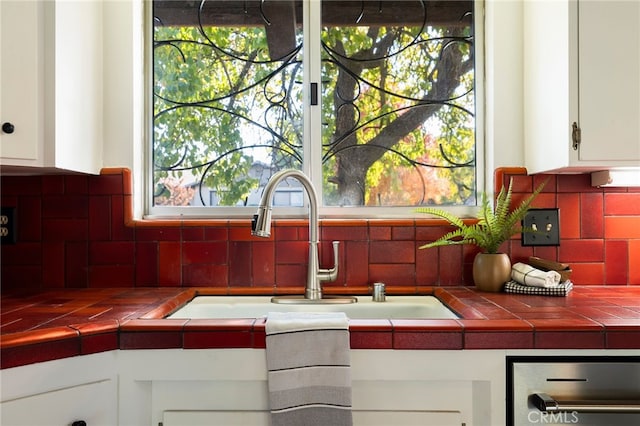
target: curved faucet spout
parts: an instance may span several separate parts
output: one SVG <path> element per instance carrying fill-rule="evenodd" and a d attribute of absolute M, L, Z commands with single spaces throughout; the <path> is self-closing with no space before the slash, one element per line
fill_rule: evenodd
<path fill-rule="evenodd" d="M 333 241 L 334 267 L 330 269 L 320 269 L 318 258 L 318 201 L 317 194 L 313 185 L 307 176 L 299 170 L 287 169 L 274 174 L 266 185 L 257 212 L 254 216 L 252 223 L 252 234 L 261 237 L 270 237 L 272 200 L 276 188 L 281 181 L 290 177 L 294 178 L 300 182 L 306 190 L 309 200 L 309 259 L 305 299 L 318 300 L 322 298 L 321 282 L 336 280 L 338 273 L 338 267 L 339 241 Z"/>

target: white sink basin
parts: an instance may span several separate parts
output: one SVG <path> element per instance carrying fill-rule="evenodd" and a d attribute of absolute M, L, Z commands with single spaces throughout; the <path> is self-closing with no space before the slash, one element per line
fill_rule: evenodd
<path fill-rule="evenodd" d="M 373 302 L 371 296 L 357 296 L 357 303 L 341 304 L 303 304 L 287 303 L 283 304 L 271 303 L 271 296 L 198 296 L 181 308 L 166 318 L 213 319 L 236 318 L 259 318 L 265 316 L 270 312 L 345 312 L 348 317 L 354 319 L 454 319 L 459 317 L 434 296 L 387 296 L 385 302 Z"/>

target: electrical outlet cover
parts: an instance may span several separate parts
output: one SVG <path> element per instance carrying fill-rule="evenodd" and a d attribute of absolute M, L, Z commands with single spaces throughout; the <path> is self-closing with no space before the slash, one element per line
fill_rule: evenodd
<path fill-rule="evenodd" d="M 0 238 L 1 244 L 15 244 L 16 240 L 15 212 L 15 207 L 0 207 Z"/>
<path fill-rule="evenodd" d="M 560 246 L 559 213 L 559 209 L 530 209 L 525 216 L 522 222 L 523 229 L 533 229 L 535 232 L 523 232 L 521 235 L 521 244 L 524 246 Z"/>

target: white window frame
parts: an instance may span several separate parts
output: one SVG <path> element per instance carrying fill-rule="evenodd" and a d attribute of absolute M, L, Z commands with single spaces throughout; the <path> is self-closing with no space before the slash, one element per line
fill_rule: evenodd
<path fill-rule="evenodd" d="M 152 151 L 153 119 L 152 115 L 153 107 L 153 56 L 150 48 L 153 38 L 152 12 L 154 3 L 150 0 L 145 2 L 144 14 L 145 36 L 144 46 L 145 68 L 145 122 L 146 134 L 145 138 L 144 209 L 144 218 L 152 219 L 191 218 L 221 219 L 250 218 L 255 212 L 255 207 L 199 206 L 178 207 L 174 206 L 154 206 L 151 181 L 153 176 Z M 309 101 L 304 101 L 303 148 L 304 156 L 302 170 L 312 181 L 318 194 L 320 218 L 341 219 L 367 218 L 380 219 L 389 218 L 398 219 L 425 218 L 424 214 L 416 213 L 415 207 L 329 206 L 322 205 L 323 198 L 321 153 L 321 143 L 313 143 L 312 137 L 321 137 L 321 96 L 317 106 L 311 106 Z M 479 193 L 483 191 L 489 193 L 493 192 L 486 187 L 485 177 L 487 165 L 485 141 L 485 82 L 484 1 L 474 0 L 475 94 L 475 131 L 477 204 L 480 200 Z M 320 35 L 322 26 L 321 17 L 321 0 L 310 0 L 303 3 L 303 28 L 305 28 L 303 40 L 303 56 L 305 63 L 303 70 L 303 79 L 304 87 L 309 88 L 311 82 L 321 82 L 321 60 Z M 273 209 L 273 218 L 303 218 L 308 216 L 308 198 L 304 197 L 305 207 L 277 207 Z M 438 206 L 463 217 L 475 217 L 479 206 L 461 206 Z"/>

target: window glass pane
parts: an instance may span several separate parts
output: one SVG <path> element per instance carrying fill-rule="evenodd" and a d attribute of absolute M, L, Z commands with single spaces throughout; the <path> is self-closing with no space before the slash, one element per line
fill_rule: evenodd
<path fill-rule="evenodd" d="M 322 112 L 320 122 L 322 144 L 311 147 L 320 158 L 303 151 L 304 141 L 320 141 L 320 135 L 303 135 L 303 102 L 310 97 L 303 85 L 303 0 L 228 0 L 176 1 L 154 0 L 153 71 L 153 135 L 151 184 L 154 206 L 256 206 L 267 181 L 276 171 L 287 168 L 302 169 L 303 158 L 314 165 L 322 163 L 322 181 L 313 183 L 322 190 L 324 206 L 413 206 L 423 204 L 475 205 L 476 174 L 473 1 L 322 1 L 322 15 L 310 17 L 322 21 L 320 34 L 311 35 L 309 52 L 320 52 Z M 301 190 L 282 189 L 275 201 L 277 205 L 301 206 L 306 198 Z"/>
<path fill-rule="evenodd" d="M 262 186 L 275 171 L 284 168 L 302 168 L 302 1 L 156 1 L 154 5 L 153 80 L 153 205 L 213 205 L 228 206 L 257 204 Z"/>
<path fill-rule="evenodd" d="M 473 1 L 428 2 L 424 1 L 324 1 L 322 5 L 323 147 L 324 205 L 410 206 L 422 204 L 475 204 L 475 118 L 473 35 Z"/>

